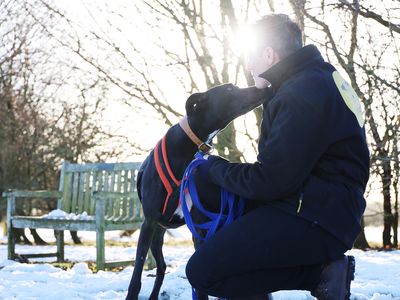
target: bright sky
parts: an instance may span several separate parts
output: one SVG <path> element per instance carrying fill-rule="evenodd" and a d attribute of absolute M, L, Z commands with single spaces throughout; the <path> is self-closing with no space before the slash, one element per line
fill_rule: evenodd
<path fill-rule="evenodd" d="M 184 51 L 184 44 L 180 27 L 173 23 L 160 22 L 152 24 L 153 30 L 146 22 L 152 16 L 140 12 L 129 2 L 122 1 L 112 2 L 105 2 L 87 3 L 75 0 L 65 1 L 57 1 L 57 5 L 71 18 L 77 23 L 76 30 L 84 32 L 90 30 L 103 31 L 104 35 L 126 48 L 126 53 L 131 54 L 128 42 L 130 41 L 145 54 L 148 60 L 154 65 L 160 65 L 160 67 L 152 67 L 154 71 L 151 75 L 165 94 L 169 104 L 180 113 L 184 114 L 184 103 L 189 94 L 187 93 L 188 85 L 185 89 L 178 81 L 175 74 L 171 74 L 171 68 L 165 67 L 164 53 L 157 46 L 159 36 L 161 42 L 169 51 L 183 55 Z M 163 123 L 155 118 L 152 110 L 143 106 L 139 107 L 141 114 L 136 113 L 119 102 L 111 100 L 104 119 L 105 126 L 110 126 L 114 131 L 141 141 L 142 147 L 151 148 L 167 129 Z M 241 30 L 237 37 L 232 40 L 232 48 L 239 52 L 244 50 L 249 43 L 249 35 Z M 254 119 L 250 114 L 236 123 L 241 124 L 246 122 L 251 130 L 257 132 Z M 208 19 L 219 20 L 219 11 L 214 9 L 205 10 Z M 87 46 L 92 55 L 101 57 L 105 54 L 88 42 Z M 210 52 L 214 54 L 214 57 L 219 56 L 222 50 L 221 45 L 216 43 L 214 48 L 210 47 Z M 206 90 L 204 80 L 199 73 L 193 72 L 195 78 L 198 77 L 199 89 Z M 126 81 L 135 80 L 122 70 L 112 70 L 118 76 L 126 76 Z M 129 58 L 135 63 L 135 67 L 139 69 L 143 66 L 142 61 L 133 56 Z M 109 96 L 117 98 L 121 96 L 120 91 L 114 88 Z M 248 159 L 255 160 L 255 155 L 254 151 L 247 151 Z M 249 145 L 241 135 L 238 136 L 243 140 L 242 149 L 248 149 Z M 184 81 L 187 75 L 178 69 L 177 73 Z M 128 154 L 128 159 L 141 159 L 145 156 L 136 156 L 130 157 Z M 218 31 L 220 25 L 215 22 L 212 29 Z M 246 86 L 243 77 L 238 86 Z M 106 11 L 115 11 L 116 13 L 111 15 Z M 209 1 L 210 7 L 217 4 Z M 258 18 L 253 10 L 254 19 Z M 121 125 L 120 120 L 125 120 Z"/>

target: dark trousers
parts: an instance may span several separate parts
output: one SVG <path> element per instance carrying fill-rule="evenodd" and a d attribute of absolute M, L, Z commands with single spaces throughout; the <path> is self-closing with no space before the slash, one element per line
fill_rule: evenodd
<path fill-rule="evenodd" d="M 192 286 L 210 295 L 220 297 L 241 297 L 252 296 L 282 290 L 300 289 L 313 291 L 319 281 L 322 264 L 340 258 L 347 249 L 341 242 L 317 225 L 268 205 L 264 205 L 253 209 L 227 227 L 221 229 L 212 237 L 199 247 L 187 263 L 186 271 L 187 277 Z"/>

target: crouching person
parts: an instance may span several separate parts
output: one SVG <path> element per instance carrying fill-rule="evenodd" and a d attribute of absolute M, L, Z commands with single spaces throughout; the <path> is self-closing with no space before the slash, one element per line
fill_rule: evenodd
<path fill-rule="evenodd" d="M 269 293 L 281 290 L 309 290 L 317 299 L 334 300 L 350 299 L 350 282 L 354 277 L 354 257 L 343 255 L 353 244 L 360 231 L 360 220 L 365 208 L 364 192 L 369 176 L 369 153 L 366 142 L 363 117 L 359 101 L 354 91 L 331 64 L 325 62 L 318 49 L 312 45 L 303 46 L 301 30 L 287 15 L 275 14 L 265 16 L 253 26 L 259 44 L 248 56 L 248 66 L 258 88 L 266 88 L 271 91 L 263 106 L 263 118 L 258 148 L 259 152 L 256 163 L 233 163 L 216 156 L 210 156 L 207 162 L 199 167 L 200 176 L 196 183 L 204 190 L 207 186 L 216 185 L 243 197 L 246 203 L 246 212 L 242 217 L 222 229 L 198 248 L 188 262 L 186 271 L 188 279 L 195 288 L 210 295 L 232 299 L 265 299 Z M 201 197 L 209 202 L 220 200 Z"/>

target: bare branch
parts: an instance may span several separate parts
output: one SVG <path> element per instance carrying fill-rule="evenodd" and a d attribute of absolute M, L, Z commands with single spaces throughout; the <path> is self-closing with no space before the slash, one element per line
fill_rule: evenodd
<path fill-rule="evenodd" d="M 339 2 L 350 10 L 357 13 L 366 18 L 372 19 L 384 26 L 397 33 L 400 33 L 400 25 L 396 24 L 384 19 L 382 16 L 372 11 L 365 7 L 361 6 L 358 2 L 353 4 L 345 0 L 339 0 Z"/>

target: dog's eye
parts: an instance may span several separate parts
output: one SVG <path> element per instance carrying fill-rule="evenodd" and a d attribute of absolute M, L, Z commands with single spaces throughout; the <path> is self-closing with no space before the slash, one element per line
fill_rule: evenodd
<path fill-rule="evenodd" d="M 233 85 L 234 84 L 229 84 L 227 87 L 227 91 L 230 92 L 231 92 L 237 89 L 237 86 Z"/>

